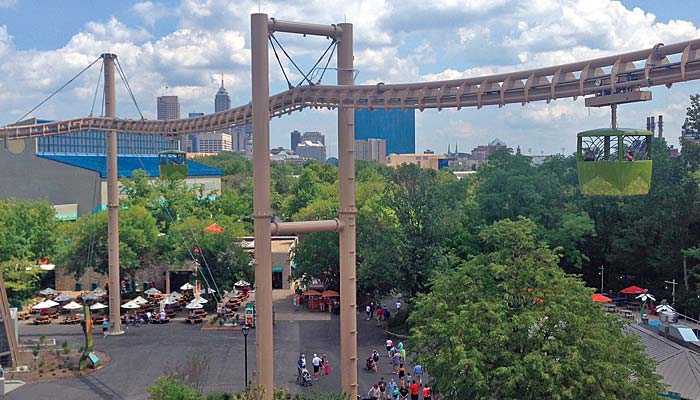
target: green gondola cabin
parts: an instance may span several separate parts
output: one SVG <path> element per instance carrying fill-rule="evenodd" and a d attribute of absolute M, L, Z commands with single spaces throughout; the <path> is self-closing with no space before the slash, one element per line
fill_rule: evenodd
<path fill-rule="evenodd" d="M 159 153 L 159 163 L 160 177 L 163 179 L 185 179 L 188 173 L 188 169 L 186 153 L 181 151 L 171 150 Z"/>
<path fill-rule="evenodd" d="M 651 151 L 652 131 L 619 128 L 615 129 L 607 128 L 585 131 L 577 134 L 577 165 L 580 190 L 584 195 L 605 196 L 619 196 L 642 195 L 647 194 L 651 185 L 652 166 Z"/>

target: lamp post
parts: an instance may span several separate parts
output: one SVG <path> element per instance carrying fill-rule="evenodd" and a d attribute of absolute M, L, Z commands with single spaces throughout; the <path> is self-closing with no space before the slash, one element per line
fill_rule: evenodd
<path fill-rule="evenodd" d="M 250 327 L 246 325 L 242 328 L 242 332 L 244 337 L 244 360 L 245 385 L 246 391 L 248 388 L 248 361 L 247 342 L 247 338 L 249 331 Z"/>
<path fill-rule="evenodd" d="M 679 283 L 675 281 L 675 277 L 672 281 L 663 281 L 667 284 L 673 285 L 672 286 L 672 306 L 675 306 L 675 288 Z M 667 286 L 666 289 L 668 289 Z"/>
<path fill-rule="evenodd" d="M 603 291 L 604 281 L 604 272 L 605 268 L 604 265 L 602 265 L 599 267 L 601 279 L 601 294 L 602 294 L 604 290 Z"/>

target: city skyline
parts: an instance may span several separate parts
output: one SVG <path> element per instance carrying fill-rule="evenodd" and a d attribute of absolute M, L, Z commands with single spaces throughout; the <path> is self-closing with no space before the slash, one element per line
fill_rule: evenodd
<path fill-rule="evenodd" d="M 8 72 L 0 78 L 0 101 L 7 106 L 0 110 L 0 123 L 12 123 L 105 50 L 117 53 L 146 118 L 156 119 L 155 98 L 161 95 L 177 95 L 180 99 L 182 116 L 194 111 L 212 112 L 211 96 L 221 85 L 222 72 L 234 107 L 250 101 L 249 13 L 259 10 L 281 19 L 300 20 L 311 14 L 314 22 L 332 23 L 344 20 L 354 23 L 358 35 L 355 46 L 358 85 L 478 76 L 550 65 L 700 37 L 696 20 L 700 12 L 683 7 L 681 2 L 624 1 L 620 3 L 607 0 L 585 1 L 543 2 L 525 8 L 512 1 L 483 3 L 476 1 L 439 5 L 428 11 L 423 3 L 378 2 L 369 4 L 325 6 L 311 2 L 292 11 L 279 2 L 244 2 L 232 8 L 224 0 L 199 3 L 194 1 L 134 2 L 96 6 L 69 1 L 57 5 L 47 4 L 39 8 L 23 0 L 0 0 L 0 68 Z M 416 112 L 416 152 L 429 148 L 438 152 L 457 141 L 462 148 L 471 148 L 497 137 L 537 153 L 573 152 L 576 131 L 609 125 L 609 110 L 586 109 L 581 99 L 496 108 Z M 653 90 L 654 101 L 620 107 L 620 126 L 644 127 L 645 116 L 664 114 L 669 143 L 676 144 L 690 94 L 700 91 L 700 84 L 691 82 Z M 337 155 L 334 110 L 309 110 L 271 121 L 271 147 L 287 144 L 290 130 L 321 131 L 327 135 L 329 156 Z M 59 119 L 88 115 L 98 71 L 91 72 L 33 114 L 43 119 Z M 308 68 L 325 47 L 325 39 L 279 36 L 302 67 Z M 136 110 L 122 86 L 117 88 L 119 117 L 136 118 Z M 273 58 L 271 62 L 271 94 L 286 89 L 286 82 Z M 70 23 L 42 24 L 43 20 L 71 13 Z M 289 63 L 284 66 L 293 83 L 301 79 Z M 579 16 L 576 23 L 563 26 L 558 22 L 573 15 Z M 323 83 L 335 84 L 334 73 L 327 73 Z M 421 17 L 427 15 L 433 23 L 427 26 Z M 54 72 L 48 75 L 43 74 L 48 63 Z M 61 102 L 62 96 L 72 97 L 72 102 Z M 23 93 L 16 98 L 9 93 Z"/>

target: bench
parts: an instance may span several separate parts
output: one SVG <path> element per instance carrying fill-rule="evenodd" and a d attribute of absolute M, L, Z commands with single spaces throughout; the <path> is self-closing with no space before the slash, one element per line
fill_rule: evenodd
<path fill-rule="evenodd" d="M 52 321 L 52 319 L 47 316 L 40 316 L 36 318 L 33 321 L 35 325 L 46 324 L 50 324 Z"/>
<path fill-rule="evenodd" d="M 185 319 L 185 322 L 191 324 L 196 324 L 201 323 L 203 322 L 203 318 L 199 316 L 192 318 L 189 317 Z"/>

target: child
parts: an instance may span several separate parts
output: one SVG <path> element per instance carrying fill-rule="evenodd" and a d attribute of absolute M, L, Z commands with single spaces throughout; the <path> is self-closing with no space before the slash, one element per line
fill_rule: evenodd
<path fill-rule="evenodd" d="M 330 364 L 328 359 L 324 354 L 324 369 L 325 375 L 330 375 Z"/>

